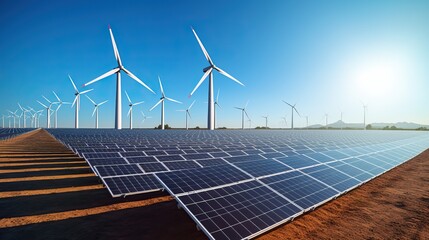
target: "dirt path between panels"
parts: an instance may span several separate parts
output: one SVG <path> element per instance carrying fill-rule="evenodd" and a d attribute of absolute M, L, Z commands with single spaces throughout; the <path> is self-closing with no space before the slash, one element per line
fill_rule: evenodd
<path fill-rule="evenodd" d="M 179 210 L 170 196 L 162 192 L 132 196 L 125 198 L 113 198 L 92 173 L 85 161 L 77 156 L 43 130 L 37 130 L 0 143 L 0 239 L 90 239 L 207 239 L 203 233 L 197 230 L 194 223 L 183 210 Z M 351 192 L 287 224 L 281 226 L 259 237 L 264 240 L 285 239 L 429 239 L 429 150 L 415 158 Z"/>

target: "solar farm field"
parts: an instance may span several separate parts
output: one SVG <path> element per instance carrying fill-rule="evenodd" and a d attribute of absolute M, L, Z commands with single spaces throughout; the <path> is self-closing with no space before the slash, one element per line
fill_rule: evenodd
<path fill-rule="evenodd" d="M 408 131 L 217 131 L 210 131 L 100 130 L 49 129 L 49 133 L 70 149 L 85 159 L 91 169 L 100 179 L 114 198 L 160 191 L 168 192 L 209 239 L 246 239 L 258 236 L 358 187 L 413 158 L 429 147 L 429 136 L 426 132 Z"/>

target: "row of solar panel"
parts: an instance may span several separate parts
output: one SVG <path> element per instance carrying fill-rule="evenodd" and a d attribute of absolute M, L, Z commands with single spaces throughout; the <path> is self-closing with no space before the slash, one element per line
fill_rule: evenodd
<path fill-rule="evenodd" d="M 299 170 L 287 171 L 279 174 L 257 178 L 249 178 L 247 174 L 240 170 L 231 166 L 213 167 L 204 169 L 175 172 L 158 173 L 156 176 L 167 190 L 171 193 L 205 233 L 212 239 L 247 239 L 258 235 L 330 200 L 364 183 L 406 161 L 421 151 L 427 148 L 429 144 L 427 140 L 398 147 L 393 149 L 359 157 L 354 157 L 313 166 Z"/>

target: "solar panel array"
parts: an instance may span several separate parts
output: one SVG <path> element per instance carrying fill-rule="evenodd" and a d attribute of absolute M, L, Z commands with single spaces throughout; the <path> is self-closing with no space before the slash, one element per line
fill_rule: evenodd
<path fill-rule="evenodd" d="M 0 140 L 3 140 L 11 138 L 27 132 L 34 130 L 34 128 L 0 128 Z"/>
<path fill-rule="evenodd" d="M 87 160 L 93 170 L 103 180 L 113 197 L 165 189 L 172 195 L 210 239 L 236 239 L 251 238 L 260 234 L 351 190 L 408 160 L 429 147 L 429 136 L 428 132 L 406 131 L 207 131 L 105 130 L 73 130 L 60 129 L 48 131 L 57 138 Z"/>

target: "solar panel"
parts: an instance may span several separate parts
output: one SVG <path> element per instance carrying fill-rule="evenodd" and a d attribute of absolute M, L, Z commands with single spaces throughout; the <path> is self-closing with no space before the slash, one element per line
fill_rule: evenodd
<path fill-rule="evenodd" d="M 189 213 L 194 216 L 201 229 L 203 229 L 210 238 L 215 239 L 245 239 L 250 238 L 258 233 L 271 229 L 273 225 L 287 221 L 302 211 L 299 208 L 287 200 L 256 181 L 250 181 L 243 183 L 237 184 L 219 189 L 215 189 L 187 195 L 178 196 L 178 200 Z"/>
<path fill-rule="evenodd" d="M 203 168 L 186 170 L 171 172 L 157 173 L 156 175 L 160 180 L 164 186 L 168 186 L 167 190 L 168 190 L 173 194 L 175 194 L 187 192 L 224 185 L 246 180 L 251 179 L 251 177 L 238 169 L 230 165 L 218 165 L 220 166 L 215 166 Z"/>
<path fill-rule="evenodd" d="M 277 160 L 295 169 L 311 166 L 319 164 L 320 163 L 316 161 L 307 157 L 304 155 L 297 155 L 293 156 L 284 157 L 280 158 L 277 158 Z"/>
<path fill-rule="evenodd" d="M 119 176 L 135 174 L 143 173 L 141 169 L 136 165 L 132 165 L 126 164 L 128 165 L 109 165 L 95 166 L 96 171 L 98 172 L 98 176 L 102 177 L 111 176 Z"/>
<path fill-rule="evenodd" d="M 263 159 L 265 160 L 260 160 L 234 163 L 234 165 L 248 173 L 254 177 L 259 177 L 273 174 L 290 170 L 292 170 L 293 169 L 283 164 L 271 159 Z"/>
<path fill-rule="evenodd" d="M 142 169 L 146 172 L 157 172 L 168 171 L 164 164 L 157 162 L 153 162 L 155 163 L 145 163 L 139 164 Z"/>
<path fill-rule="evenodd" d="M 332 187 L 341 192 L 348 190 L 360 184 L 359 181 L 347 175 L 325 165 L 320 165 L 300 170 L 303 172 L 324 183 Z"/>
<path fill-rule="evenodd" d="M 326 201 L 331 199 L 336 196 L 339 192 L 333 188 L 313 178 L 298 171 L 289 172 L 261 179 L 261 181 L 281 194 L 298 205 L 303 209 L 306 209 L 314 207 Z"/>
<path fill-rule="evenodd" d="M 113 177 L 101 178 L 109 190 L 112 196 L 116 197 L 126 195 L 136 194 L 141 193 L 155 191 L 162 189 L 162 186 L 152 174 L 147 174 L 143 175 L 134 175 L 118 177 Z"/>
<path fill-rule="evenodd" d="M 176 161 L 174 162 L 165 162 L 164 165 L 170 170 L 179 170 L 186 169 L 197 168 L 201 168 L 201 166 L 197 163 L 193 161 Z"/>

